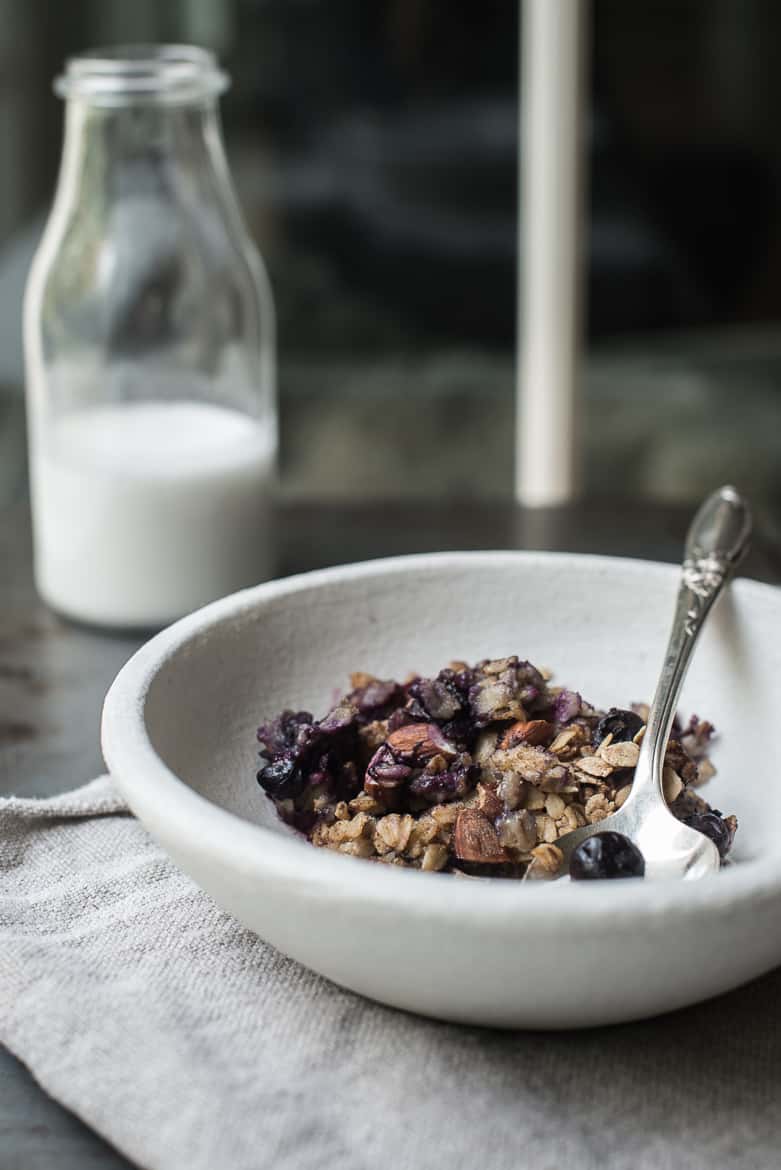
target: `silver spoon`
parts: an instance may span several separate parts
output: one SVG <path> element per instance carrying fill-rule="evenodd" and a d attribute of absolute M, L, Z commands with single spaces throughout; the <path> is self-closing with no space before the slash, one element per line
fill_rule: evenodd
<path fill-rule="evenodd" d="M 713 605 L 726 586 L 747 549 L 751 530 L 751 516 L 748 506 L 735 489 L 726 485 L 705 499 L 689 528 L 675 614 L 663 667 L 651 707 L 630 794 L 621 809 L 600 822 L 574 830 L 556 841 L 564 854 L 565 873 L 573 851 L 582 841 L 598 832 L 616 831 L 630 838 L 644 855 L 647 877 L 700 877 L 719 868 L 720 860 L 716 845 L 707 837 L 677 820 L 667 807 L 663 793 L 662 778 L 665 753 L 680 694 L 698 636 Z"/>

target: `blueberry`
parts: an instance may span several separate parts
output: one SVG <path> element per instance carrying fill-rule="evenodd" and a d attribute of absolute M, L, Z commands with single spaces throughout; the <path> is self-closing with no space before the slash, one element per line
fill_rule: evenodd
<path fill-rule="evenodd" d="M 476 740 L 477 730 L 469 715 L 462 715 L 440 725 L 445 738 L 455 744 L 461 750 L 465 752 L 470 750 Z"/>
<path fill-rule="evenodd" d="M 293 760 L 288 756 L 282 756 L 261 769 L 256 776 L 259 784 L 268 794 L 276 799 L 294 798 L 301 793 L 306 785 L 306 778 Z"/>
<path fill-rule="evenodd" d="M 382 719 L 404 701 L 405 695 L 403 687 L 393 681 L 387 681 L 372 679 L 368 684 L 353 691 L 348 698 L 356 708 L 360 716 L 366 720 Z"/>
<path fill-rule="evenodd" d="M 593 735 L 593 744 L 598 745 L 610 733 L 613 737 L 612 742 L 622 742 L 632 740 L 643 725 L 643 719 L 633 711 L 611 708 L 607 714 L 598 722 Z"/>
<path fill-rule="evenodd" d="M 569 871 L 572 880 L 594 880 L 644 877 L 645 863 L 642 853 L 626 836 L 615 832 L 604 831 L 589 837 L 576 848 L 571 857 Z"/>
<path fill-rule="evenodd" d="M 324 786 L 334 799 L 352 799 L 360 789 L 362 780 L 355 761 L 358 750 L 358 728 L 363 717 L 349 696 L 339 703 L 319 722 L 314 721 L 310 712 L 285 710 L 276 718 L 261 725 L 257 733 L 263 765 L 257 775 L 258 783 L 274 800 L 298 799 L 308 787 Z M 387 700 L 390 684 L 378 684 L 374 697 L 380 701 Z"/>
<path fill-rule="evenodd" d="M 354 727 L 358 714 L 358 709 L 348 698 L 341 701 L 327 713 L 325 717 L 316 725 L 317 731 L 325 735 L 332 735 L 348 731 Z"/>
<path fill-rule="evenodd" d="M 413 779 L 409 786 L 411 794 L 427 801 L 432 804 L 438 804 L 464 798 L 479 776 L 479 769 L 471 763 L 470 757 L 461 756 L 456 758 L 447 770 L 437 773 L 430 773 L 425 770 Z"/>
<path fill-rule="evenodd" d="M 719 810 L 712 809 L 708 811 L 692 813 L 681 818 L 685 824 L 710 838 L 716 844 L 721 860 L 725 858 L 731 847 L 734 836 L 734 829 L 723 818 Z"/>
<path fill-rule="evenodd" d="M 297 749 L 308 741 L 313 728 L 313 718 L 310 712 L 304 711 L 295 712 L 287 708 L 276 718 L 260 726 L 256 735 L 264 750 L 260 753 L 266 758 L 270 760 L 286 753 Z"/>

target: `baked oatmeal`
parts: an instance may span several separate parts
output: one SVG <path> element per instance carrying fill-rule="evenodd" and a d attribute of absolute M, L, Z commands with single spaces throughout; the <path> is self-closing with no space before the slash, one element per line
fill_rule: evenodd
<path fill-rule="evenodd" d="M 319 847 L 384 864 L 478 876 L 542 879 L 558 876 L 563 860 L 556 840 L 579 826 L 598 823 L 622 806 L 630 791 L 648 710 L 643 704 L 601 711 L 585 701 L 579 692 L 552 684 L 551 675 L 516 656 L 476 663 L 453 662 L 432 678 L 414 676 L 401 683 L 361 673 L 351 676 L 351 690 L 319 721 L 306 711 L 286 710 L 258 730 L 262 762 L 257 781 L 273 801 L 281 817 Z M 698 790 L 715 772 L 707 754 L 714 730 L 710 723 L 693 716 L 685 726 L 676 722 L 665 756 L 664 789 L 669 808 L 679 819 L 713 839 L 723 860 L 731 849 L 737 819 L 709 806 Z M 616 848 L 632 861 L 622 845 L 605 841 L 590 847 L 591 877 L 615 864 Z"/>

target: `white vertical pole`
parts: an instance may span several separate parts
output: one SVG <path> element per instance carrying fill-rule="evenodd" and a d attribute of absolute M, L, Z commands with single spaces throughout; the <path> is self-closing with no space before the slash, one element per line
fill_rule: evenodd
<path fill-rule="evenodd" d="M 585 193 L 583 157 L 586 98 L 586 35 L 590 12 L 590 0 L 522 0 L 521 64 L 521 164 L 520 168 L 518 382 L 516 461 L 516 494 L 520 503 L 531 506 L 555 505 L 572 499 L 577 490 L 579 445 L 579 388 L 582 340 L 582 251 Z"/>

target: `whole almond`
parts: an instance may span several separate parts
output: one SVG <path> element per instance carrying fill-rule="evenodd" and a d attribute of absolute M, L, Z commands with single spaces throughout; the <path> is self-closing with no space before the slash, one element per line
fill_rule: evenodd
<path fill-rule="evenodd" d="M 438 726 L 432 723 L 415 723 L 402 726 L 390 734 L 386 741 L 387 745 L 394 753 L 401 757 L 414 755 L 417 759 L 429 759 L 437 755 L 452 758 L 458 754 L 457 748 L 446 740 Z"/>
<path fill-rule="evenodd" d="M 555 729 L 554 725 L 544 719 L 525 721 L 517 721 L 505 730 L 499 742 L 499 748 L 505 750 L 523 743 L 538 746 L 547 745 L 552 740 Z"/>
<path fill-rule="evenodd" d="M 490 864 L 499 864 L 509 861 L 508 855 L 500 843 L 496 828 L 482 812 L 477 809 L 461 809 L 456 820 L 454 835 L 454 850 L 457 858 L 463 861 Z"/>

